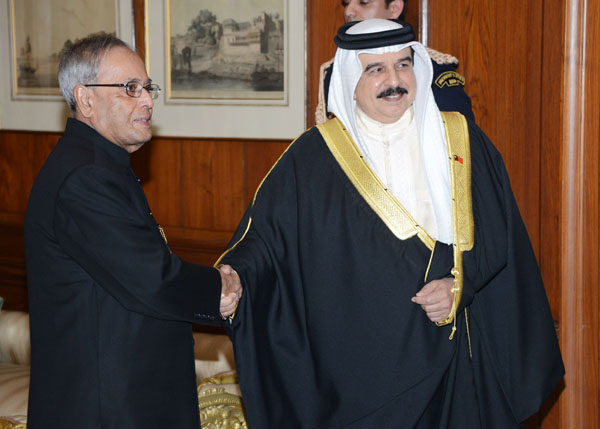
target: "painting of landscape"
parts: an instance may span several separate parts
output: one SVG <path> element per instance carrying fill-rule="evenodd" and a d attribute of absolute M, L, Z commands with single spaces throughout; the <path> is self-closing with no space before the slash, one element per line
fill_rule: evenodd
<path fill-rule="evenodd" d="M 62 52 L 77 40 L 91 33 L 102 31 L 115 34 L 117 16 L 115 0 L 79 0 L 75 2 L 68 0 L 11 0 L 11 30 L 12 40 L 11 59 L 13 96 L 35 96 L 60 95 L 58 80 L 58 66 Z"/>
<path fill-rule="evenodd" d="M 169 0 L 169 60 L 168 64 L 169 98 L 174 99 L 274 100 L 283 99 L 285 94 L 285 0 L 221 0 L 217 2 L 206 0 Z"/>

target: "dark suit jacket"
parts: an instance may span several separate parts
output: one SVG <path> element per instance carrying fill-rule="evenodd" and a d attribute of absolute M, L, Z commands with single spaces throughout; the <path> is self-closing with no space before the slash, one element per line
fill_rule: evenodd
<path fill-rule="evenodd" d="M 170 252 L 149 209 L 142 187 L 129 165 L 129 154 L 80 121 L 69 119 L 65 131 L 40 172 L 31 191 L 25 221 L 25 230 L 32 355 L 28 428 L 200 428 L 193 352 L 192 323 L 219 325 L 220 275 L 216 269 L 185 262 Z"/>

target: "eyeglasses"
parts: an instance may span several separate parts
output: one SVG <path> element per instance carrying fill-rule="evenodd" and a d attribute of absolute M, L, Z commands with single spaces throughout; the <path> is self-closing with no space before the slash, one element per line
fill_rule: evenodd
<path fill-rule="evenodd" d="M 149 84 L 144 86 L 138 81 L 129 81 L 129 82 L 118 84 L 85 84 L 84 87 L 124 87 L 127 95 L 134 98 L 139 98 L 142 94 L 142 90 L 145 89 L 149 94 L 152 100 L 157 99 L 160 93 L 161 89 L 157 84 Z"/>

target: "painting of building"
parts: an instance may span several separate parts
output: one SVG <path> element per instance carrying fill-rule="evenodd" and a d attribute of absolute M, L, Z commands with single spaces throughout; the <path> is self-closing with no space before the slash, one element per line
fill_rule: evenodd
<path fill-rule="evenodd" d="M 114 0 L 83 0 L 76 2 L 68 0 L 49 0 L 42 2 L 34 0 L 10 1 L 11 8 L 11 28 L 12 40 L 11 59 L 13 75 L 13 96 L 60 96 L 58 81 L 58 67 L 61 56 L 65 49 L 71 46 L 73 42 L 90 34 L 101 31 L 116 34 L 117 13 Z M 55 25 L 59 21 L 62 25 Z"/>
<path fill-rule="evenodd" d="M 285 22 L 282 17 L 283 7 L 283 0 L 281 0 L 281 12 L 268 12 L 258 9 L 247 19 L 241 20 L 226 15 L 222 18 L 212 11 L 209 2 L 187 24 L 187 31 L 183 34 L 170 34 L 170 97 L 175 98 L 276 99 L 284 97 Z"/>

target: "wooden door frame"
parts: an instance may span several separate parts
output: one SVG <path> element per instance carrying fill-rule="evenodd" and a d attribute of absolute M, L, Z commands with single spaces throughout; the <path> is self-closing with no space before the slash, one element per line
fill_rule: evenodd
<path fill-rule="evenodd" d="M 565 388 L 560 400 L 561 428 L 597 428 L 599 423 L 600 386 L 598 373 L 599 355 L 599 236 L 599 211 L 598 190 L 599 174 L 600 116 L 597 104 L 600 94 L 600 84 L 597 77 L 600 70 L 597 55 L 597 47 L 600 42 L 600 25 L 597 21 L 599 10 L 598 1 L 566 0 L 565 5 L 565 21 L 564 76 L 561 155 L 562 207 L 560 214 L 561 277 L 561 348 L 566 368 Z"/>

